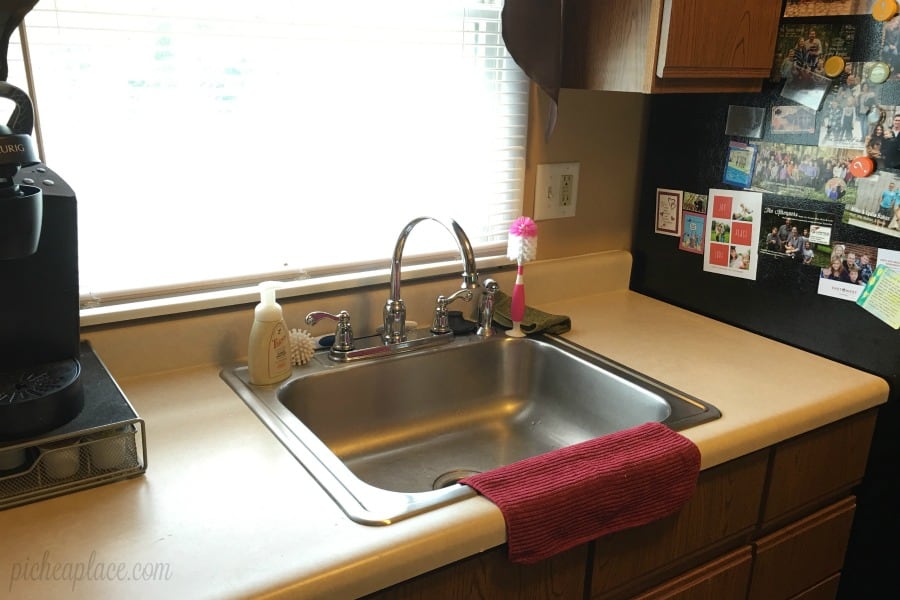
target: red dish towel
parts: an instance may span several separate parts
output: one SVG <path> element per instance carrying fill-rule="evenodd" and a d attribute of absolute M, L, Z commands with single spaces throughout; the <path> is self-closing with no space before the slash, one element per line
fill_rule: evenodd
<path fill-rule="evenodd" d="M 510 561 L 529 564 L 610 533 L 651 522 L 676 512 L 693 495 L 699 471 L 700 453 L 694 442 L 656 422 L 648 423 L 524 460 L 461 480 L 497 505 L 505 516 Z"/>

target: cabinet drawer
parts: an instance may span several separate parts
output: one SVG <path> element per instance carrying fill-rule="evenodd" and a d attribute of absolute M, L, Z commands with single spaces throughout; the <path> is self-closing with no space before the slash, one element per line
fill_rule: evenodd
<path fill-rule="evenodd" d="M 849 493 L 850 489 L 861 481 L 864 474 L 878 410 L 869 410 L 776 445 L 774 451 L 767 494 L 763 516 L 763 528 L 769 531 L 795 517 L 826 505 Z"/>
<path fill-rule="evenodd" d="M 838 595 L 840 580 L 840 574 L 836 574 L 790 599 L 792 600 L 835 600 Z"/>
<path fill-rule="evenodd" d="M 842 566 L 850 534 L 855 506 L 855 498 L 849 497 L 755 542 L 756 551 L 748 600 L 786 600 L 839 573 Z"/>
<path fill-rule="evenodd" d="M 637 595 L 634 600 L 720 600 L 726 598 L 744 598 L 750 577 L 752 560 L 752 550 L 749 545 L 738 550 L 708 563 L 642 594 Z"/>
<path fill-rule="evenodd" d="M 756 526 L 760 510 L 769 452 L 764 450 L 701 472 L 694 495 L 677 514 L 646 525 L 605 536 L 595 541 L 595 555 L 593 564 L 591 598 L 601 599 L 628 597 L 698 565 L 723 552 L 747 543 Z"/>

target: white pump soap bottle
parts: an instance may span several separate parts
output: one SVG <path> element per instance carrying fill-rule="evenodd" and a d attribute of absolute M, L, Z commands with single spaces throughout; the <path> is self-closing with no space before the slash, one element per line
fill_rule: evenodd
<path fill-rule="evenodd" d="M 279 382 L 287 378 L 292 373 L 289 331 L 283 317 L 282 307 L 276 302 L 275 292 L 279 283 L 270 281 L 260 283 L 261 302 L 254 309 L 254 320 L 249 339 L 248 358 L 249 382 L 255 385 L 265 385 Z"/>

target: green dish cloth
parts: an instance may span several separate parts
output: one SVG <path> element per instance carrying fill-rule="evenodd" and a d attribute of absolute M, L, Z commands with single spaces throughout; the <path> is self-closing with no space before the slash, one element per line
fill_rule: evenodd
<path fill-rule="evenodd" d="M 554 334 L 561 334 L 567 332 L 571 329 L 571 321 L 569 317 L 564 315 L 553 315 L 526 305 L 524 315 L 520 327 L 523 332 L 527 334 L 544 332 Z M 501 291 L 496 291 L 495 297 L 493 321 L 498 324 L 508 329 L 512 327 L 512 322 L 510 318 L 511 297 Z"/>

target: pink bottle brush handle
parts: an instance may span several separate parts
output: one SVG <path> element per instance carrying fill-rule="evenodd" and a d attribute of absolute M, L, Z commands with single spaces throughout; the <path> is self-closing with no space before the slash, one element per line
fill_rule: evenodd
<path fill-rule="evenodd" d="M 517 271 L 517 277 L 512 292 L 510 310 L 510 317 L 512 322 L 520 322 L 523 320 L 525 311 L 525 287 L 523 277 L 523 265 L 519 263 Z"/>

